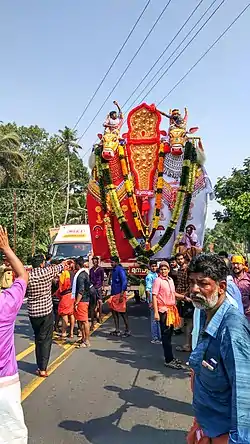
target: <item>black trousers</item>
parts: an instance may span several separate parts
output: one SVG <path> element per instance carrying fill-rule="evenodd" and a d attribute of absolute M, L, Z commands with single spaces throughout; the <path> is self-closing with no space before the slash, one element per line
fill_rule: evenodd
<path fill-rule="evenodd" d="M 173 359 L 172 344 L 173 326 L 169 327 L 166 324 L 167 313 L 159 313 L 160 317 L 160 326 L 162 339 L 162 343 L 164 354 L 166 364 L 167 363 L 171 362 Z"/>
<path fill-rule="evenodd" d="M 45 316 L 41 317 L 30 317 L 31 324 L 34 332 L 35 338 L 35 350 L 37 365 L 40 370 L 45 371 L 47 368 L 50 356 L 53 335 L 54 323 L 54 319 L 53 312 Z"/>

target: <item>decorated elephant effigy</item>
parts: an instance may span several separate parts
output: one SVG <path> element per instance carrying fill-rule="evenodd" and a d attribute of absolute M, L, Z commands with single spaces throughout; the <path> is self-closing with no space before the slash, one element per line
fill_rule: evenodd
<path fill-rule="evenodd" d="M 99 135 L 100 142 L 94 146 L 91 158 L 92 175 L 89 185 L 87 198 L 88 214 L 94 254 L 106 259 L 113 255 L 119 256 L 122 261 L 134 258 L 145 261 L 152 257 L 163 258 L 169 257 L 174 250 L 185 247 L 185 242 L 191 239 L 185 231 L 187 226 L 193 225 L 198 245 L 202 246 L 208 197 L 212 192 L 211 185 L 203 165 L 205 160 L 201 139 L 192 135 L 199 129 L 197 127 L 187 130 L 187 109 L 183 119 L 180 112 L 176 109 L 167 114 L 156 109 L 155 105 L 143 103 L 130 111 L 127 118 L 128 131 L 121 135 L 120 131 L 124 121 L 119 107 L 119 117 L 112 111 L 106 121 L 104 133 Z M 160 128 L 162 115 L 169 119 L 168 131 Z"/>

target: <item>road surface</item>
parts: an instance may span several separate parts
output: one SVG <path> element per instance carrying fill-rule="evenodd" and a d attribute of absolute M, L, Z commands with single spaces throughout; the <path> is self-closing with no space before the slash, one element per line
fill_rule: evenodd
<path fill-rule="evenodd" d="M 33 337 L 28 318 L 25 303 L 18 317 L 15 336 L 16 348 L 22 386 L 23 404 L 25 418 L 29 431 L 29 444 L 143 444 L 185 444 L 185 435 L 192 422 L 191 397 L 188 374 L 183 371 L 173 371 L 164 367 L 161 346 L 150 344 L 149 322 L 146 304 L 135 305 L 131 301 L 129 309 L 132 337 L 124 339 L 110 338 L 109 332 L 113 326 L 111 318 L 95 331 L 91 338 L 91 348 L 78 350 L 71 344 L 63 344 L 58 341 L 54 342 L 51 357 L 51 375 L 45 380 L 34 376 L 35 369 Z M 174 337 L 175 346 L 180 343 L 179 337 Z"/>

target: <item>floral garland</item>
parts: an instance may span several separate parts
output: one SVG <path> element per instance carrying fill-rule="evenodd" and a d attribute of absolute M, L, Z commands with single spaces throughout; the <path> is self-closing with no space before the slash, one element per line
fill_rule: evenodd
<path fill-rule="evenodd" d="M 191 203 L 192 199 L 192 195 L 194 190 L 196 176 L 197 170 L 197 157 L 195 148 L 193 145 L 192 154 L 191 165 L 188 184 L 186 197 L 180 226 L 180 233 L 183 233 L 185 229 L 187 221 Z"/>
<path fill-rule="evenodd" d="M 119 257 L 118 251 L 116 245 L 114 234 L 111 223 L 110 218 L 107 213 L 106 215 L 105 213 L 104 220 L 108 244 L 111 256 L 115 256 Z"/>
<path fill-rule="evenodd" d="M 194 189 L 197 170 L 197 156 L 196 151 L 194 146 L 192 146 L 192 151 L 191 162 L 190 171 L 187 189 L 183 211 L 182 218 L 181 220 L 179 233 L 173 247 L 173 254 L 176 254 L 179 243 L 183 235 L 186 225 L 191 204 L 193 191 Z"/>
<path fill-rule="evenodd" d="M 183 206 L 186 192 L 187 194 L 189 183 L 191 187 L 190 171 L 191 173 L 191 161 L 193 157 L 193 143 L 187 142 L 185 146 L 185 150 L 181 176 L 180 181 L 180 185 L 178 191 L 175 205 L 170 222 L 159 242 L 148 250 L 144 250 L 132 233 L 128 225 L 119 201 L 115 185 L 113 186 L 109 163 L 104 161 L 101 157 L 99 157 L 102 173 L 100 174 L 103 179 L 104 192 L 107 193 L 110 198 L 112 208 L 116 216 L 122 230 L 125 236 L 135 251 L 138 257 L 138 260 L 145 262 L 152 256 L 162 249 L 170 239 L 177 225 Z M 110 229 L 113 231 L 110 223 Z"/>
<path fill-rule="evenodd" d="M 125 151 L 123 145 L 119 145 L 119 157 L 121 165 L 125 187 L 127 194 L 132 214 L 133 217 L 138 231 L 143 233 L 143 229 L 142 224 L 138 215 L 138 208 L 134 191 L 133 187 L 132 182 L 129 178 L 128 170 L 125 155 Z"/>
<path fill-rule="evenodd" d="M 165 152 L 164 148 L 164 144 L 161 143 L 159 152 L 158 173 L 156 187 L 155 206 L 152 224 L 152 231 L 150 236 L 150 240 L 152 239 L 158 227 L 159 223 L 161 206 L 162 202 L 162 197 L 164 181 L 163 180 L 164 164 Z"/>
<path fill-rule="evenodd" d="M 193 149 L 193 145 L 189 142 L 186 142 L 182 170 L 180 181 L 180 185 L 178 190 L 174 209 L 172 213 L 170 222 L 159 242 L 152 247 L 150 249 L 147 253 L 150 258 L 152 256 L 161 250 L 167 243 L 170 239 L 177 225 L 183 206 L 186 192 L 187 192 L 189 181 Z"/>
<path fill-rule="evenodd" d="M 164 148 L 164 144 L 161 143 L 159 153 L 158 172 L 156 188 L 155 206 L 154 213 L 153 217 L 152 230 L 151 234 L 148 233 L 148 226 L 146 226 L 146 235 L 144 231 L 142 223 L 139 216 L 138 217 L 139 212 L 137 203 L 131 179 L 129 179 L 128 169 L 125 154 L 125 150 L 122 144 L 119 147 L 119 157 L 121 164 L 122 171 L 125 184 L 126 191 L 128 196 L 130 206 L 135 223 L 138 231 L 142 232 L 144 237 L 150 240 L 153 236 L 158 227 L 159 223 L 160 213 L 162 199 L 162 195 L 164 180 L 163 182 L 164 160 L 165 155 Z"/>
<path fill-rule="evenodd" d="M 110 218 L 108 214 L 108 200 L 106 195 L 105 186 L 102 167 L 101 148 L 98 146 L 96 146 L 95 151 L 96 168 L 96 172 L 98 180 L 100 192 L 101 203 L 102 209 L 104 212 L 104 222 L 107 239 L 108 244 L 111 256 L 115 256 L 119 257 L 118 251 L 116 245 L 114 234 L 112 227 Z"/>
<path fill-rule="evenodd" d="M 144 250 L 139 243 L 132 233 L 127 222 L 120 204 L 116 190 L 115 184 L 113 185 L 111 176 L 110 171 L 109 163 L 104 163 L 103 161 L 102 165 L 102 169 L 107 191 L 110 198 L 113 210 L 116 216 L 122 230 L 126 238 L 129 242 L 133 249 L 135 250 L 136 254 L 143 256 L 144 254 Z"/>

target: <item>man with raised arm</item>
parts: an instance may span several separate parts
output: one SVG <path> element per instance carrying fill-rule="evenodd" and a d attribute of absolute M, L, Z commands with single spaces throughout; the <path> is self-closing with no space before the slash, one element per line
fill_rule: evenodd
<path fill-rule="evenodd" d="M 18 312 L 22 305 L 27 286 L 28 279 L 28 275 L 23 266 L 23 265 L 9 246 L 7 231 L 0 226 L 0 249 L 6 257 L 15 274 L 16 278 L 11 287 L 2 291 L 0 297 L 0 442 L 7 444 L 27 444 L 27 429 L 24 422 L 23 412 L 21 404 L 21 392 L 17 365 L 15 353 L 14 338 L 14 330 L 15 322 Z"/>

